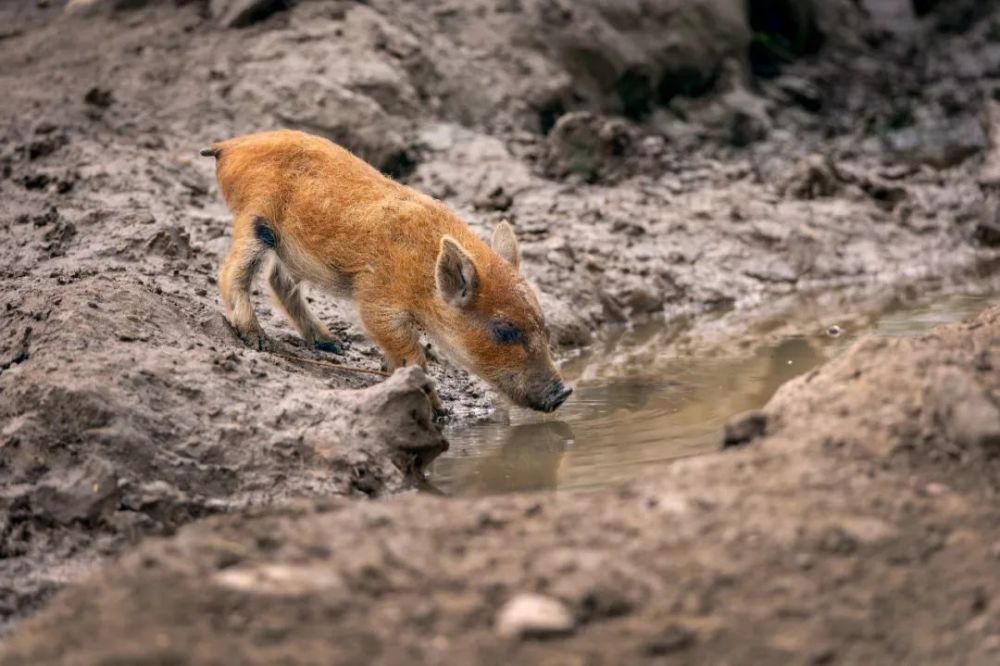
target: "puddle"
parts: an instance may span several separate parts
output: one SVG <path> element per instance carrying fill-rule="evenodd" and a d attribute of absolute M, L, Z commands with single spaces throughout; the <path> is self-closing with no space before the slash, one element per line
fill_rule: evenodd
<path fill-rule="evenodd" d="M 970 317 L 997 300 L 996 293 L 922 297 L 860 302 L 829 299 L 788 304 L 779 315 L 743 321 L 737 314 L 698 318 L 694 326 L 665 330 L 662 324 L 611 333 L 583 355 L 565 362 L 561 368 L 577 389 L 570 401 L 553 416 L 517 409 L 510 411 L 510 423 L 487 422 L 454 427 L 446 431 L 452 449 L 430 469 L 429 483 L 448 494 L 481 495 L 534 490 L 579 490 L 607 485 L 644 474 L 675 459 L 719 450 L 723 422 L 739 412 L 762 407 L 783 383 L 827 361 L 863 335 L 897 336 L 918 335 L 936 326 Z"/>

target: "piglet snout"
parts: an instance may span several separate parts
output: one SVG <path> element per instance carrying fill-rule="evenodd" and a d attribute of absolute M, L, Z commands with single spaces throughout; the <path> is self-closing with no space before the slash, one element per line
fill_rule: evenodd
<path fill-rule="evenodd" d="M 552 412 L 561 406 L 572 393 L 573 389 L 567 386 L 560 380 L 556 380 L 549 385 L 543 404 L 543 411 L 548 412 Z"/>

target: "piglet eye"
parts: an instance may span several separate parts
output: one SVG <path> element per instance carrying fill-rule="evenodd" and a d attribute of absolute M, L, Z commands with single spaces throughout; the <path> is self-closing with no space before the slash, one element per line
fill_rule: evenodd
<path fill-rule="evenodd" d="M 506 345 L 519 343 L 522 338 L 522 333 L 517 327 L 509 323 L 497 323 L 492 325 L 490 331 L 493 341 L 498 344 Z"/>

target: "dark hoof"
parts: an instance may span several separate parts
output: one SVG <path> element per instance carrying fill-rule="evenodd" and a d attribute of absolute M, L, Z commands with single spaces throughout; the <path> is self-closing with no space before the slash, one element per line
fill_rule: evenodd
<path fill-rule="evenodd" d="M 342 345 L 334 341 L 327 341 L 317 340 L 313 342 L 313 348 L 316 350 L 337 355 L 344 355 L 344 349 Z"/>

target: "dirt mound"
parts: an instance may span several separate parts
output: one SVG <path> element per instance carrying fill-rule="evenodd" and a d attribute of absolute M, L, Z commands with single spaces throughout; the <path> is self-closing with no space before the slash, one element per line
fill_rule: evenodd
<path fill-rule="evenodd" d="M 5 618 L 34 604 L 64 577 L 59 568 L 80 546 L 106 552 L 142 534 L 165 533 L 198 516 L 272 502 L 294 496 L 340 494 L 374 496 L 413 488 L 423 466 L 448 447 L 435 424 L 427 397 L 428 379 L 415 367 L 361 391 L 331 388 L 329 384 L 371 385 L 376 378 L 309 363 L 315 357 L 304 349 L 287 349 L 298 360 L 262 358 L 242 348 L 217 313 L 155 290 L 138 279 L 113 280 L 99 275 L 56 287 L 42 285 L 25 292 L 6 292 L 0 300 L 0 380 L 4 389 L 0 415 L 0 472 L 5 480 L 0 496 L 0 579 L 6 606 L 0 609 Z"/>
<path fill-rule="evenodd" d="M 679 463 L 663 478 L 578 497 L 527 496 L 468 501 L 420 497 L 363 506 L 336 503 L 213 519 L 185 529 L 175 539 L 149 543 L 102 575 L 67 592 L 11 639 L 4 664 L 90 663 L 386 663 L 509 663 L 573 657 L 592 663 L 657 663 L 667 656 L 700 663 L 726 661 L 879 663 L 900 658 L 913 663 L 993 663 L 1000 627 L 990 609 L 996 603 L 997 505 L 991 500 L 1000 485 L 1000 373 L 1000 307 L 970 323 L 943 328 L 919 339 L 863 340 L 833 363 L 785 386 L 756 420 L 765 434 L 745 450 Z"/>

